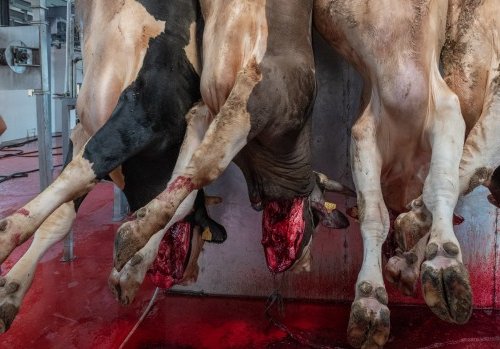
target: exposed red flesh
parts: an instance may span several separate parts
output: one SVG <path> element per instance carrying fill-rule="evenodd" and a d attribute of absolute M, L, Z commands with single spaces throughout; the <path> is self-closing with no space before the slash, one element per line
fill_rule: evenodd
<path fill-rule="evenodd" d="M 191 224 L 185 221 L 181 221 L 174 224 L 165 235 L 162 240 L 159 247 L 158 254 L 152 266 L 148 271 L 148 274 L 154 284 L 158 287 L 167 289 L 178 283 L 182 280 L 185 269 L 186 259 L 190 257 L 188 255 L 191 239 Z"/>
<path fill-rule="evenodd" d="M 196 188 L 195 187 L 191 179 L 191 178 L 184 176 L 179 176 L 168 186 L 167 190 L 167 194 L 178 190 L 182 188 L 186 188 L 188 191 L 192 191 Z"/>
<path fill-rule="evenodd" d="M 17 210 L 16 213 L 23 215 L 27 217 L 28 217 L 30 213 L 27 209 L 23 208 L 21 208 Z"/>
<path fill-rule="evenodd" d="M 453 216 L 453 225 L 459 225 L 463 223 L 464 222 L 464 218 L 462 216 L 455 214 Z"/>
<path fill-rule="evenodd" d="M 272 201 L 264 204 L 262 227 L 263 233 L 262 243 L 268 267 L 274 273 L 282 272 L 290 268 L 299 257 L 299 253 L 304 234 L 305 222 L 303 215 L 304 202 L 305 198 L 295 198 L 288 200 Z"/>

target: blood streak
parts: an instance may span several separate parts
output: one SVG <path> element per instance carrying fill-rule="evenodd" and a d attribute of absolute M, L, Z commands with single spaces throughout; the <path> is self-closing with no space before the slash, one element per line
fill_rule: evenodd
<path fill-rule="evenodd" d="M 21 234 L 17 233 L 12 236 L 12 241 L 15 246 L 19 246 L 19 245 L 21 241 Z"/>
<path fill-rule="evenodd" d="M 189 191 L 193 191 L 195 188 L 191 178 L 183 176 L 179 176 L 169 185 L 167 189 L 167 193 L 173 192 L 183 188 L 187 189 Z"/>

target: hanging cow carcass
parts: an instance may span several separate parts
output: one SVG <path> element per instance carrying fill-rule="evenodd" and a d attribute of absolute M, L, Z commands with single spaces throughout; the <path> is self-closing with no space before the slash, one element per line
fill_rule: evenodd
<path fill-rule="evenodd" d="M 382 275 L 381 249 L 390 227 L 390 220 L 386 205 L 394 211 L 404 212 L 406 204 L 423 193 L 423 201 L 432 215 L 429 223 L 432 227 L 429 242 L 425 241 L 427 253 L 422 276 L 425 299 L 430 308 L 442 318 L 452 322 L 463 323 L 469 319 L 472 307 L 472 298 L 468 274 L 462 262 L 460 247 L 453 231 L 453 213 L 459 194 L 459 166 L 464 140 L 465 126 L 457 96 L 447 85 L 439 73 L 439 61 L 442 47 L 444 43 L 448 5 L 446 1 L 344 1 L 316 0 L 314 12 L 315 25 L 323 37 L 347 59 L 362 75 L 364 82 L 362 114 L 353 126 L 351 144 L 351 164 L 358 197 L 359 217 L 364 246 L 364 260 L 355 288 L 356 295 L 351 311 L 348 333 L 349 342 L 356 347 L 382 347 L 388 339 L 390 323 L 387 296 Z"/>
<path fill-rule="evenodd" d="M 184 0 L 157 2 L 128 0 L 124 1 L 81 1 L 76 2 L 77 13 L 83 25 L 84 81 L 76 104 L 80 122 L 72 132 L 73 158 L 50 187 L 12 215 L 0 221 L 0 260 L 4 261 L 14 248 L 25 241 L 35 232 L 34 240 L 28 251 L 0 281 L 0 331 L 6 331 L 11 324 L 32 281 L 37 262 L 48 248 L 64 237 L 70 228 L 82 199 L 100 179 L 110 176 L 116 184 L 122 188 L 133 210 L 142 206 L 161 192 L 170 178 L 180 151 L 186 128 L 185 114 L 200 98 L 198 57 L 196 41 L 197 27 L 200 22 L 199 6 L 195 0 Z M 186 215 L 190 212 L 196 197 L 195 212 L 184 221 L 173 227 L 175 238 L 164 241 L 163 250 L 176 249 L 177 253 L 163 256 L 153 275 L 155 282 L 164 287 L 195 279 L 197 274 L 196 260 L 202 245 L 201 234 L 192 231 L 196 225 L 211 230 L 212 239 L 220 242 L 225 239 L 225 229 L 207 216 L 202 191 L 192 194 L 190 201 L 184 204 Z M 148 269 L 155 259 L 159 247 L 148 245 L 142 251 L 142 260 L 136 259 L 119 273 L 115 270 L 110 277 L 110 285 L 116 296 L 125 304 L 132 300 Z"/>

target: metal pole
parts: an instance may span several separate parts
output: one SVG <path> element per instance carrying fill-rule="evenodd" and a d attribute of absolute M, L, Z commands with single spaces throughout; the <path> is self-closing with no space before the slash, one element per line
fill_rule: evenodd
<path fill-rule="evenodd" d="M 66 98 L 61 98 L 61 114 L 62 136 L 62 145 L 63 161 L 65 161 L 69 154 L 70 128 L 70 111 L 75 108 L 76 104 L 76 99 Z M 75 259 L 74 250 L 74 234 L 72 228 L 64 240 L 63 255 L 60 261 L 67 262 L 71 261 Z"/>
<path fill-rule="evenodd" d="M 114 196 L 113 211 L 113 215 L 112 220 L 116 222 L 116 221 L 120 221 L 124 219 L 129 210 L 129 208 L 127 200 L 122 190 L 115 185 L 114 186 Z"/>
<path fill-rule="evenodd" d="M 63 252 L 63 256 L 62 256 L 60 261 L 64 262 L 68 262 L 73 261 L 76 257 L 74 254 L 74 233 L 72 229 L 71 229 L 67 236 L 65 237 L 64 241 Z"/>
<path fill-rule="evenodd" d="M 73 56 L 72 51 L 72 44 L 71 35 L 73 31 L 72 20 L 72 0 L 67 0 L 66 17 L 66 52 L 65 62 L 66 66 L 65 69 L 64 92 L 66 96 L 74 97 L 75 96 L 71 93 L 72 89 L 72 84 L 70 81 L 70 73 Z"/>
<path fill-rule="evenodd" d="M 48 24 L 46 18 L 46 0 L 32 0 L 33 20 L 32 24 L 38 26 L 39 30 L 40 52 L 41 89 L 35 91 L 36 96 L 38 140 L 39 154 L 40 184 L 40 190 L 44 190 L 52 181 L 52 172 L 53 168 L 52 159 L 52 146 L 51 103 L 50 94 L 51 90 L 50 81 L 50 58 L 48 40 Z"/>
<path fill-rule="evenodd" d="M 9 0 L 0 0 L 0 25 L 3 26 L 9 26 L 10 22 L 9 8 Z"/>
<path fill-rule="evenodd" d="M 69 152 L 70 130 L 71 132 L 70 125 L 70 111 L 76 107 L 76 98 L 61 98 L 61 121 L 62 129 L 61 127 L 62 139 L 62 146 L 63 160 L 64 162 L 67 158 Z"/>

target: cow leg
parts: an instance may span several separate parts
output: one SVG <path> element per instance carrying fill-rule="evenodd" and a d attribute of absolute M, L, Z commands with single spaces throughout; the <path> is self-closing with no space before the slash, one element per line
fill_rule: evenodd
<path fill-rule="evenodd" d="M 26 253 L 20 258 L 9 272 L 4 277 L 0 277 L 0 334 L 9 329 L 21 305 L 22 301 L 32 282 L 38 262 L 49 248 L 64 238 L 69 232 L 76 215 L 75 203 L 71 201 L 63 204 L 52 213 L 35 232 L 33 241 Z M 65 162 L 68 163 L 73 155 L 80 150 L 89 138 L 79 123 L 72 132 L 71 141 L 73 145 L 73 152 Z"/>
<path fill-rule="evenodd" d="M 387 341 L 390 330 L 390 313 L 387 307 L 388 299 L 383 280 L 381 266 L 381 249 L 389 230 L 390 224 L 388 212 L 383 200 L 380 182 L 380 178 L 382 159 L 376 142 L 376 121 L 370 104 L 361 117 L 353 127 L 351 143 L 351 164 L 353 171 L 353 176 L 357 191 L 360 225 L 364 248 L 364 255 L 363 262 L 356 285 L 355 294 L 355 300 L 352 305 L 348 329 L 348 340 L 352 346 L 366 348 L 381 348 Z"/>
<path fill-rule="evenodd" d="M 489 188 L 495 198 L 497 195 L 500 203 L 500 183 L 496 183 L 492 176 L 494 171 L 500 164 L 500 140 L 497 136 L 500 132 L 500 84 L 494 83 L 495 79 L 500 79 L 500 73 L 493 68 L 490 72 L 489 80 L 487 84 L 485 102 L 483 106 L 481 115 L 467 137 L 463 150 L 459 171 L 460 195 L 466 195 L 480 185 L 484 185 Z M 424 207 L 412 204 L 410 212 L 399 215 L 395 227 L 399 235 L 413 235 L 412 231 L 418 230 L 421 237 L 430 230 L 432 223 L 432 214 Z M 473 92 L 476 88 L 470 84 L 465 86 L 458 86 L 463 100 L 473 100 L 473 96 L 466 95 Z M 422 197 L 413 201 L 422 203 Z M 471 64 L 466 61 L 462 64 Z"/>
<path fill-rule="evenodd" d="M 384 273 L 386 280 L 396 285 L 402 293 L 408 296 L 415 296 L 417 284 L 420 274 L 420 269 L 425 257 L 425 252 L 430 233 L 426 233 L 408 252 L 403 252 L 389 259 L 385 267 Z"/>
<path fill-rule="evenodd" d="M 127 262 L 123 268 L 119 271 L 114 267 L 108 278 L 108 284 L 110 289 L 117 300 L 123 305 L 128 305 L 134 300 L 136 294 L 143 282 L 148 269 L 153 263 L 157 255 L 159 246 L 165 232 L 161 231 L 153 235 L 144 247 L 136 253 L 132 259 Z"/>
<path fill-rule="evenodd" d="M 123 305 L 128 305 L 133 302 L 137 292 L 142 284 L 149 269 L 157 257 L 158 249 L 163 237 L 167 230 L 166 229 L 153 235 L 144 247 L 118 272 L 114 267 L 108 279 L 108 284 L 116 299 Z M 192 238 L 191 253 L 180 284 L 186 285 L 196 281 L 199 268 L 197 262 L 204 243 L 199 227 L 194 227 L 192 234 Z"/>
<path fill-rule="evenodd" d="M 466 195 L 480 185 L 486 185 L 490 190 L 494 198 L 498 197 L 498 203 L 500 203 L 500 183 L 496 183 L 492 177 L 494 170 L 500 166 L 500 140 L 498 137 L 498 130 L 500 130 L 500 95 L 493 94 L 484 106 L 482 115 L 470 132 L 466 139 L 460 164 L 459 171 L 459 186 L 461 195 Z M 416 241 L 416 238 L 424 236 L 430 229 L 432 225 L 432 214 L 422 203 L 422 196 L 411 203 L 411 210 L 398 216 L 395 226 L 398 241 L 410 239 L 410 241 Z M 414 245 L 406 244 L 406 250 L 408 250 Z"/>
<path fill-rule="evenodd" d="M 500 164 L 500 143 L 497 134 L 500 129 L 500 96 L 493 95 L 492 99 L 485 104 L 482 115 L 469 134 L 465 143 L 459 169 L 459 186 L 461 195 L 466 195 L 480 185 L 489 187 L 494 199 L 499 199 L 494 201 L 500 202 L 500 194 L 495 189 L 500 187 L 500 183 L 496 184 L 492 177 L 493 172 Z M 411 203 L 411 210 L 398 216 L 395 225 L 397 240 L 404 251 L 410 250 L 417 239 L 426 235 L 432 227 L 432 213 L 423 205 L 422 196 Z M 399 263 L 400 268 L 394 265 L 393 273 L 397 273 L 396 269 L 399 269 L 402 276 L 408 268 Z M 410 288 L 407 278 L 407 289 Z"/>
<path fill-rule="evenodd" d="M 35 271 L 38 262 L 49 248 L 64 238 L 69 231 L 76 215 L 73 201 L 62 205 L 52 213 L 36 231 L 33 242 L 27 251 L 22 257 L 4 277 L 0 277 L 0 333 L 4 332 L 9 328 L 15 317 L 26 293 L 31 285 Z"/>
<path fill-rule="evenodd" d="M 31 237 L 36 230 L 45 220 L 48 216 L 64 203 L 77 198 L 87 193 L 95 184 L 95 176 L 92 170 L 90 162 L 82 157 L 82 152 L 80 152 L 73 161 L 71 161 L 61 174 L 51 185 L 23 207 L 10 216 L 0 221 L 0 264 L 9 256 L 13 249 Z"/>
<path fill-rule="evenodd" d="M 394 223 L 395 238 L 399 248 L 403 251 L 410 251 L 420 239 L 428 233 L 432 225 L 432 215 L 425 205 L 421 196 L 420 198 L 415 199 L 408 205 L 409 211 L 401 214 L 398 216 Z"/>
<path fill-rule="evenodd" d="M 460 165 L 460 190 L 463 195 L 467 194 L 480 185 L 485 185 L 490 189 L 497 206 L 500 204 L 500 185 L 497 176 L 492 176 L 494 172 L 500 165 L 500 140 L 498 136 L 500 129 L 500 82 L 497 81 L 496 92 L 495 87 L 489 91 L 490 95 L 483 108 L 482 115 L 470 132 L 466 140 Z M 496 75 L 498 80 L 500 81 L 500 70 Z"/>
<path fill-rule="evenodd" d="M 261 74 L 254 59 L 249 65 L 239 72 L 234 86 L 226 102 L 212 122 L 200 145 L 185 168 L 175 172 L 165 191 L 137 212 L 137 220 L 126 223 L 119 228 L 115 241 L 114 260 L 115 269 L 120 270 L 130 260 L 135 253 L 145 245 L 152 235 L 162 229 L 169 223 L 168 227 L 185 216 L 188 211 L 178 209 L 180 204 L 192 191 L 207 185 L 216 179 L 229 164 L 237 153 L 246 145 L 251 126 L 249 114 L 246 107 L 251 91 L 260 79 Z"/>
<path fill-rule="evenodd" d="M 126 305 L 131 303 L 135 297 L 136 293 L 143 281 L 147 271 L 154 261 L 157 255 L 159 246 L 162 239 L 168 228 L 167 227 L 151 237 L 145 246 L 134 255 L 124 266 L 119 272 L 115 267 L 108 278 L 109 286 L 115 296 L 122 304 Z M 186 166 L 201 142 L 209 126 L 210 120 L 206 106 L 199 104 L 192 108 L 187 116 L 188 125 L 182 147 L 173 174 L 181 173 Z M 189 210 L 193 204 L 190 200 L 185 200 L 182 205 L 188 206 L 185 210 Z M 193 203 L 196 193 L 194 191 L 193 196 Z"/>
<path fill-rule="evenodd" d="M 424 185 L 423 194 L 423 201 L 432 215 L 432 225 L 429 242 L 426 249 L 424 262 L 421 269 L 421 274 L 422 285 L 425 301 L 434 313 L 441 319 L 457 323 L 464 323 L 468 321 L 472 310 L 472 297 L 468 273 L 462 262 L 462 256 L 459 244 L 453 230 L 453 212 L 457 202 L 459 193 L 459 166 L 464 142 L 465 126 L 461 113 L 458 98 L 446 85 L 436 69 L 431 79 L 431 87 L 434 107 L 430 116 L 433 123 L 430 127 L 430 141 L 432 148 L 431 166 Z"/>

